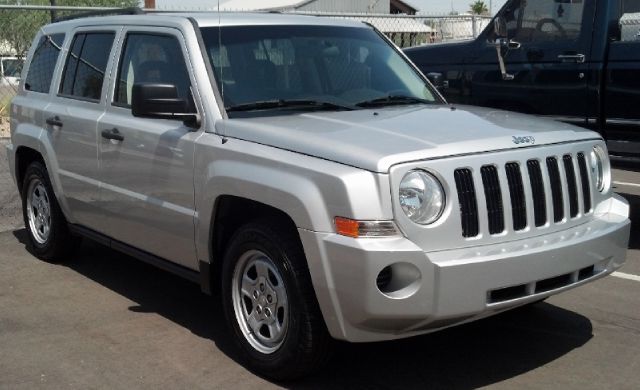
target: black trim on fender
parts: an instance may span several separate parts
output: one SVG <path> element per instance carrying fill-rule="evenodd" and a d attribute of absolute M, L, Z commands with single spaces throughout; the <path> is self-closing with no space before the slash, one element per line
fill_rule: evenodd
<path fill-rule="evenodd" d="M 211 280 L 210 267 L 210 263 L 206 262 L 202 260 L 199 260 L 199 277 L 201 289 L 202 292 L 208 295 L 212 295 Z"/>
<path fill-rule="evenodd" d="M 199 272 L 174 263 L 124 243 L 112 239 L 102 234 L 82 226 L 70 224 L 69 228 L 73 234 L 85 237 L 98 242 L 115 250 L 130 256 L 161 269 L 169 272 L 188 280 L 197 283 L 202 283 L 203 281 Z"/>

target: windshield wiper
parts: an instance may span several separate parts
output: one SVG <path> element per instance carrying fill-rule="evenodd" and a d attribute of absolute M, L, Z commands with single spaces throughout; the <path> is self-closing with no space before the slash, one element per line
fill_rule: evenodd
<path fill-rule="evenodd" d="M 268 100 L 242 104 L 226 107 L 227 112 L 249 111 L 265 109 L 278 109 L 282 108 L 291 109 L 314 110 L 352 110 L 355 108 L 350 106 L 324 101 L 298 99 L 280 99 L 276 100 Z"/>
<path fill-rule="evenodd" d="M 390 105 L 413 104 L 419 103 L 426 104 L 433 104 L 433 102 L 428 100 L 410 96 L 398 95 L 389 95 L 377 98 L 360 102 L 355 104 L 355 106 L 362 107 L 374 107 Z"/>

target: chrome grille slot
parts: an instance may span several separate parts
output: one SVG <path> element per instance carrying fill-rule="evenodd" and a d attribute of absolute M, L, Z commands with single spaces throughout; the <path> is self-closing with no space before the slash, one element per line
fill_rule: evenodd
<path fill-rule="evenodd" d="M 571 218 L 575 218 L 578 214 L 579 210 L 578 203 L 578 198 L 576 178 L 572 157 L 569 153 L 563 156 L 563 161 L 565 170 L 566 180 L 568 191 L 569 198 L 570 214 Z"/>
<path fill-rule="evenodd" d="M 498 175 L 497 168 L 492 165 L 486 165 L 481 168 L 481 172 L 485 195 L 488 219 L 489 233 L 492 234 L 498 234 L 504 232 L 504 211 L 500 185 Z"/>
<path fill-rule="evenodd" d="M 510 195 L 513 223 L 513 229 L 516 231 L 523 230 L 527 225 L 526 203 L 522 178 L 519 163 L 511 162 L 505 165 Z"/>
<path fill-rule="evenodd" d="M 561 222 L 564 217 L 564 203 L 562 190 L 562 186 L 557 159 L 554 157 L 547 157 L 546 161 L 549 178 L 550 182 L 553 205 L 554 222 Z"/>
<path fill-rule="evenodd" d="M 455 169 L 454 174 L 460 208 L 462 231 L 463 237 L 476 237 L 479 233 L 478 211 L 475 190 L 472 173 L 470 169 L 463 168 L 461 169 Z"/>
<path fill-rule="evenodd" d="M 580 152 L 577 155 L 580 174 L 581 180 L 581 186 L 583 198 L 583 210 L 584 214 L 590 213 L 591 209 L 591 196 L 587 164 L 584 153 Z"/>
<path fill-rule="evenodd" d="M 534 218 L 535 226 L 538 227 L 545 225 L 547 221 L 545 195 L 545 190 L 539 160 L 527 160 L 527 166 L 530 182 L 533 199 Z"/>

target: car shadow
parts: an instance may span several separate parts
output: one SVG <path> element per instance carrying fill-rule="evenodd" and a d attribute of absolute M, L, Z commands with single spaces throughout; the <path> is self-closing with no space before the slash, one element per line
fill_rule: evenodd
<path fill-rule="evenodd" d="M 315 374 L 297 381 L 277 384 L 292 389 L 396 389 L 425 388 L 467 389 L 493 384 L 533 370 L 555 360 L 588 342 L 592 336 L 592 326 L 589 319 L 577 313 L 546 303 L 541 303 L 482 320 L 423 336 L 389 342 L 362 344 L 338 343 L 333 357 L 327 366 Z M 66 266 L 135 303 L 128 309 L 135 312 L 156 313 L 201 337 L 212 340 L 221 352 L 238 362 L 231 335 L 225 324 L 219 298 L 202 295 L 198 285 L 85 239 L 82 245 Z M 26 229 L 14 231 L 17 240 L 26 245 L 27 240 Z"/>
<path fill-rule="evenodd" d="M 638 158 L 615 158 L 611 160 L 611 167 L 615 169 L 623 170 L 627 171 L 640 172 L 640 166 Z"/>
<path fill-rule="evenodd" d="M 632 194 L 624 193 L 620 192 L 619 195 L 623 196 L 629 203 L 630 209 L 630 213 L 629 218 L 631 221 L 631 231 L 629 239 L 629 249 L 640 249 L 640 234 L 637 233 L 640 232 L 640 196 Z"/>
<path fill-rule="evenodd" d="M 221 351 L 234 360 L 238 361 L 231 342 L 231 335 L 225 326 L 220 298 L 206 295 L 201 292 L 199 285 L 123 254 L 91 240 L 83 239 L 82 244 L 74 254 L 72 259 L 66 261 L 64 265 L 99 284 L 136 303 L 128 308 L 131 312 L 142 313 L 156 313 L 189 330 L 199 337 L 213 340 Z M 14 236 L 29 250 L 27 229 L 13 231 Z"/>
<path fill-rule="evenodd" d="M 471 389 L 494 384 L 533 370 L 555 360 L 586 343 L 592 336 L 592 325 L 589 319 L 581 315 L 547 303 L 540 303 L 482 320 L 422 336 L 389 342 L 365 344 L 341 344 L 334 358 L 323 372 L 287 387 L 294 389 Z"/>

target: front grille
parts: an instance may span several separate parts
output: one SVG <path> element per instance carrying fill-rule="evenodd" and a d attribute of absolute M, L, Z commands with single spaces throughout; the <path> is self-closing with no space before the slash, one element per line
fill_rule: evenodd
<path fill-rule="evenodd" d="M 591 198 L 589 180 L 588 173 L 587 164 L 584 153 L 581 152 L 577 154 L 578 161 L 581 180 L 581 187 L 583 195 L 583 210 L 585 214 L 591 211 Z"/>
<path fill-rule="evenodd" d="M 562 154 L 562 175 L 557 157 L 550 156 L 539 159 L 530 159 L 525 162 L 511 161 L 502 166 L 492 165 L 484 165 L 479 169 L 482 182 L 482 187 L 486 208 L 478 209 L 476 189 L 474 185 L 474 171 L 469 168 L 458 168 L 454 172 L 461 217 L 462 237 L 471 238 L 478 236 L 482 230 L 492 235 L 503 233 L 507 229 L 521 231 L 532 225 L 538 228 L 544 227 L 551 219 L 555 224 L 580 216 L 580 198 L 583 205 L 583 214 L 589 213 L 592 208 L 589 173 L 584 153 L 576 153 L 575 157 L 577 164 L 574 163 L 574 154 Z M 505 219 L 505 212 L 510 212 L 512 226 L 507 226 Z M 511 203 L 505 204 L 504 194 Z M 568 200 L 568 210 L 565 210 L 565 200 Z M 548 176 L 548 182 L 544 177 L 545 172 Z M 505 176 L 500 176 L 502 169 Z M 574 167 L 578 166 L 578 174 Z M 501 182 L 506 178 L 506 183 Z"/>
<path fill-rule="evenodd" d="M 481 168 L 481 172 L 485 194 L 489 229 L 490 234 L 497 234 L 504 231 L 504 215 L 500 184 L 496 167 L 492 165 L 486 165 Z"/>
<path fill-rule="evenodd" d="M 539 227 L 545 225 L 547 221 L 546 210 L 545 194 L 542 173 L 540 168 L 540 164 L 538 160 L 529 160 L 527 163 L 528 172 L 529 176 L 533 199 L 535 227 Z"/>
<path fill-rule="evenodd" d="M 569 196 L 570 214 L 571 218 L 575 218 L 578 214 L 578 199 L 576 179 L 572 156 L 568 154 L 563 156 L 563 160 Z"/>
<path fill-rule="evenodd" d="M 522 230 L 527 227 L 526 203 L 523 184 L 519 164 L 512 162 L 505 165 L 510 194 L 513 223 L 513 229 L 516 231 Z"/>
<path fill-rule="evenodd" d="M 460 207 L 460 211 L 462 226 L 462 233 L 463 237 L 476 237 L 479 233 L 479 228 L 477 206 L 473 177 L 470 169 L 456 169 L 454 174 Z"/>
<path fill-rule="evenodd" d="M 554 222 L 558 223 L 563 220 L 564 214 L 564 203 L 563 199 L 562 186 L 557 159 L 554 157 L 548 157 L 546 161 L 550 184 L 553 202 Z"/>

